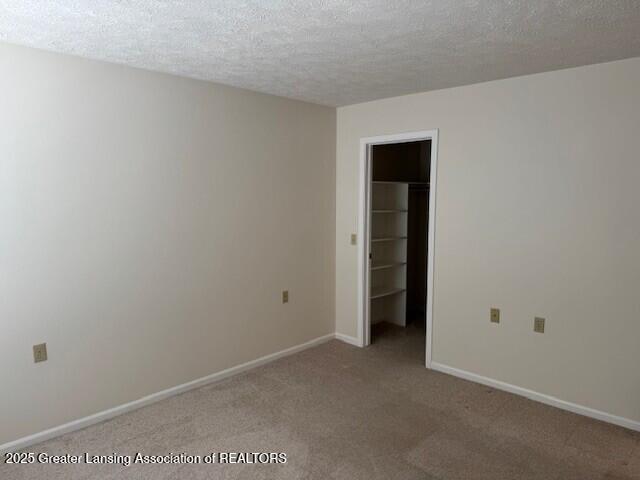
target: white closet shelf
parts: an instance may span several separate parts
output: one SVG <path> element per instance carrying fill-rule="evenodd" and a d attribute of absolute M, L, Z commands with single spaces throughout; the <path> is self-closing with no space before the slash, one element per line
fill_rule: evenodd
<path fill-rule="evenodd" d="M 402 288 L 388 287 L 372 287 L 370 297 L 370 299 L 375 299 L 397 294 L 405 291 L 406 289 Z"/>
<path fill-rule="evenodd" d="M 409 181 L 372 181 L 373 184 L 403 184 L 410 185 L 408 184 L 415 185 L 429 185 L 429 182 Z"/>
<path fill-rule="evenodd" d="M 371 240 L 372 244 L 374 242 L 383 242 L 408 239 L 407 238 L 406 236 L 395 236 L 391 237 L 386 237 L 372 238 Z"/>
<path fill-rule="evenodd" d="M 381 213 L 379 214 L 386 213 L 406 213 L 409 211 L 405 209 L 375 209 L 371 211 L 373 212 L 371 213 Z"/>
<path fill-rule="evenodd" d="M 371 271 L 386 269 L 390 268 L 403 266 L 407 264 L 406 262 L 372 262 L 371 267 Z"/>

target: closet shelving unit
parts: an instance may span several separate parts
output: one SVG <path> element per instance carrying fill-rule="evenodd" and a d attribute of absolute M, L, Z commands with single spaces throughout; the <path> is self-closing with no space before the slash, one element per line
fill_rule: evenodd
<path fill-rule="evenodd" d="M 414 314 L 421 301 L 418 292 L 427 288 L 422 286 L 421 279 L 426 280 L 426 258 L 422 256 L 427 247 L 424 220 L 428 220 L 428 211 L 425 207 L 423 192 L 428 191 L 430 175 L 430 154 L 431 146 L 429 141 L 373 145 L 371 155 L 369 260 L 369 319 L 372 324 L 384 321 L 406 327 L 408 312 L 411 322 L 416 318 Z"/>
<path fill-rule="evenodd" d="M 408 201 L 409 187 L 413 185 L 429 186 L 427 182 L 373 180 L 371 192 L 371 210 L 370 277 L 371 281 L 370 300 L 372 304 L 371 313 L 371 322 L 388 321 L 402 326 L 406 325 L 407 235 L 409 205 Z"/>

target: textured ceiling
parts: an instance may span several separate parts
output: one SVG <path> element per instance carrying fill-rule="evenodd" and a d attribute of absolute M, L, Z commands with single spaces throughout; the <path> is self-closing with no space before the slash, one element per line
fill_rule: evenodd
<path fill-rule="evenodd" d="M 623 58 L 640 56 L 640 0 L 379 0 L 357 1 L 323 0 L 118 0 L 0 0 L 0 41 L 19 44 L 207 80 L 327 105 L 342 105 L 399 95 Z"/>

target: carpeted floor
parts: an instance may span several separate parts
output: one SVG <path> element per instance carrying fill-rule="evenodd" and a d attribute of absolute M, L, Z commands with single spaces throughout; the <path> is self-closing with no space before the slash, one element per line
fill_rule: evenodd
<path fill-rule="evenodd" d="M 211 452 L 286 452 L 287 464 L 275 465 L 220 464 L 206 465 L 15 465 L 0 464 L 0 480 L 35 479 L 302 479 L 491 479 L 587 480 L 596 479 L 640 479 L 640 434 L 566 412 L 450 376 L 428 371 L 423 366 L 423 332 L 414 328 L 386 327 L 370 348 L 361 349 L 333 341 L 216 384 L 169 399 L 112 420 L 27 449 L 54 454 L 151 454 L 184 453 L 203 456 Z"/>

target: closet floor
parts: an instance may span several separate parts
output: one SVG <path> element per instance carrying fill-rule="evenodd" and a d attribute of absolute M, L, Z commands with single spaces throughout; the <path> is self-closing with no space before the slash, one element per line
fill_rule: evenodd
<path fill-rule="evenodd" d="M 364 350 L 335 340 L 221 382 L 171 398 L 111 420 L 32 447 L 27 451 L 57 454 L 153 454 L 182 453 L 201 456 L 211 452 L 285 452 L 289 461 L 280 465 L 215 464 L 211 465 L 134 465 L 129 467 L 102 465 L 0 465 L 0 476 L 3 480 L 24 479 L 274 479 L 492 479 L 538 479 L 543 480 L 640 479 L 640 434 L 443 374 L 426 370 L 423 365 L 424 338 L 421 329 L 388 326 L 372 345 Z"/>

